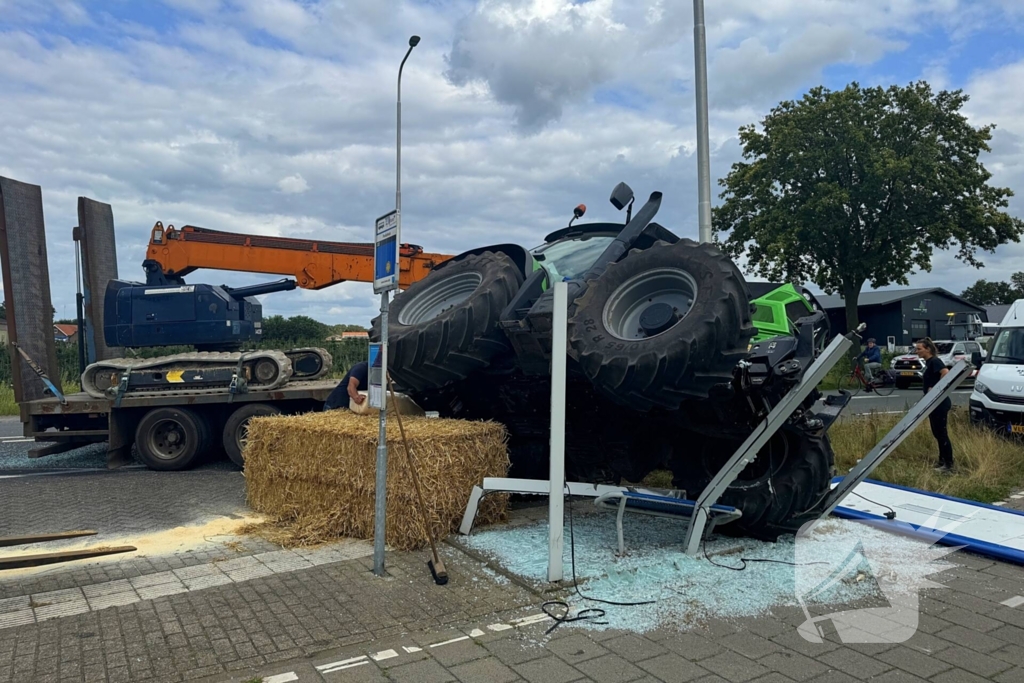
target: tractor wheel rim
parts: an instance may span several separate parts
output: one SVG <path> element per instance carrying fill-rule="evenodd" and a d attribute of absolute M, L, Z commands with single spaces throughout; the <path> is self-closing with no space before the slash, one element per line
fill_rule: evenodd
<path fill-rule="evenodd" d="M 414 325 L 430 321 L 468 299 L 482 282 L 481 274 L 473 272 L 466 272 L 442 279 L 426 287 L 416 294 L 414 298 L 405 305 L 398 316 L 398 322 L 403 325 Z"/>
<path fill-rule="evenodd" d="M 163 460 L 172 460 L 180 456 L 188 446 L 185 430 L 179 422 L 172 420 L 161 420 L 150 432 L 149 440 L 150 452 Z"/>
<path fill-rule="evenodd" d="M 616 288 L 606 302 L 603 312 L 605 329 L 616 338 L 628 341 L 654 338 L 668 331 L 688 315 L 698 292 L 696 280 L 689 272 L 678 268 L 669 267 L 654 269 L 634 276 Z M 672 307 L 677 317 L 674 323 L 666 329 L 654 335 L 647 334 L 641 325 L 641 317 L 648 308 L 658 304 L 665 304 Z"/>

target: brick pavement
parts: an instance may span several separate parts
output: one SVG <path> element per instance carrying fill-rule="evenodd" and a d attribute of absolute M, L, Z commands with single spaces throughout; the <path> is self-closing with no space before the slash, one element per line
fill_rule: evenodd
<path fill-rule="evenodd" d="M 65 681 L 247 681 L 259 676 L 269 683 L 289 681 L 462 681 L 598 682 L 645 681 L 720 683 L 850 682 L 855 681 L 956 683 L 989 680 L 1001 683 L 1024 681 L 1024 604 L 1011 608 L 1013 597 L 1024 594 L 1024 569 L 961 554 L 953 556 L 957 566 L 936 578 L 949 588 L 925 591 L 918 634 L 904 644 L 842 644 L 835 632 L 827 632 L 824 644 L 807 643 L 795 630 L 805 617 L 798 608 L 779 608 L 763 616 L 710 621 L 687 631 L 664 629 L 641 635 L 563 625 L 545 638 L 550 621 L 515 626 L 514 620 L 537 613 L 544 598 L 494 574 L 454 548 L 444 548 L 452 581 L 445 588 L 433 585 L 421 553 L 392 553 L 389 558 L 390 579 L 372 577 L 369 558 L 342 561 L 0 630 L 0 683 L 31 681 L 59 683 Z M 351 661 L 318 671 L 316 666 Z"/>
<path fill-rule="evenodd" d="M 264 683 L 327 681 L 331 683 L 386 681 L 483 683 L 490 682 L 568 683 L 572 681 L 697 683 L 852 683 L 857 680 L 884 683 L 971 683 L 983 681 L 1018 683 L 1024 680 L 1024 607 L 1011 608 L 998 600 L 1024 587 L 1023 569 L 959 554 L 957 568 L 947 573 L 951 589 L 929 589 L 924 596 L 918 634 L 904 643 L 843 644 L 834 630 L 819 645 L 802 640 L 795 627 L 805 619 L 799 608 L 779 608 L 766 615 L 729 620 L 713 620 L 685 632 L 668 628 L 641 634 L 561 626 L 549 636 L 543 635 L 551 620 L 516 627 L 510 619 L 499 625 L 486 618 L 460 622 L 456 628 L 398 635 L 258 669 Z M 232 676 L 210 676 L 207 683 L 251 680 L 249 672 Z M 537 613 L 537 601 L 529 612 Z"/>

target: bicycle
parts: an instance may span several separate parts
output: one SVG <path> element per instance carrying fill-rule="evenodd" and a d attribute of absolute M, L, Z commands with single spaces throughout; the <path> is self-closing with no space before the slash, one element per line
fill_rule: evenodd
<path fill-rule="evenodd" d="M 873 378 L 869 383 L 859 362 L 855 363 L 852 371 L 841 383 L 840 389 L 855 395 L 862 389 L 873 392 L 882 397 L 892 394 L 896 387 L 894 380 L 889 372 L 880 370 L 876 372 Z"/>

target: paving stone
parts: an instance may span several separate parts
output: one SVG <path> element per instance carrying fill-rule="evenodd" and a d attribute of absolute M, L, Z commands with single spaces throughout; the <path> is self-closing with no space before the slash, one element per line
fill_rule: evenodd
<path fill-rule="evenodd" d="M 648 639 L 632 634 L 628 634 L 604 641 L 602 646 L 631 662 L 635 662 L 648 659 L 669 652 L 666 648 Z"/>
<path fill-rule="evenodd" d="M 825 665 L 863 680 L 869 679 L 891 669 L 892 665 L 869 656 L 860 653 L 854 650 L 841 648 L 821 655 L 816 660 Z"/>
<path fill-rule="evenodd" d="M 980 613 L 962 606 L 966 602 L 970 600 L 970 596 L 961 596 L 955 605 L 941 614 L 942 619 L 956 625 L 985 633 L 1000 627 L 1004 624 L 990 614 Z"/>
<path fill-rule="evenodd" d="M 1024 668 L 1014 668 L 1016 669 L 1009 670 L 1000 674 L 993 679 L 997 683 L 1019 683 L 1024 680 Z"/>
<path fill-rule="evenodd" d="M 810 658 L 795 652 L 783 650 L 758 659 L 758 663 L 795 681 L 805 681 L 828 671 L 828 667 Z"/>
<path fill-rule="evenodd" d="M 724 648 L 705 636 L 694 633 L 673 634 L 673 635 L 658 641 L 660 645 L 691 661 L 698 661 L 722 653 Z"/>
<path fill-rule="evenodd" d="M 526 642 L 514 637 L 503 640 L 498 640 L 484 644 L 485 648 L 505 664 L 514 665 L 549 656 L 549 652 L 545 648 Z"/>
<path fill-rule="evenodd" d="M 992 652 L 1002 647 L 1006 644 L 1004 640 L 959 625 L 955 625 L 937 633 L 935 635 L 956 644 L 983 652 Z M 1015 628 L 1010 626 L 1002 626 L 988 633 L 997 633 L 1009 628 Z"/>
<path fill-rule="evenodd" d="M 870 683 L 925 683 L 925 679 L 901 670 L 892 670 L 872 679 Z"/>
<path fill-rule="evenodd" d="M 685 683 L 706 675 L 709 672 L 700 666 L 689 661 L 679 655 L 672 653 L 669 653 L 643 661 L 636 664 L 641 668 L 665 683 Z"/>
<path fill-rule="evenodd" d="M 759 677 L 750 683 L 794 683 L 792 679 L 776 672 L 773 672 L 765 676 Z"/>
<path fill-rule="evenodd" d="M 991 678 L 982 678 L 972 673 L 961 670 L 952 670 L 943 673 L 931 679 L 931 683 L 986 683 L 992 680 Z"/>
<path fill-rule="evenodd" d="M 985 677 L 991 677 L 1012 667 L 1006 662 L 983 653 L 957 646 L 955 646 L 936 654 L 936 657 L 957 667 Z"/>
<path fill-rule="evenodd" d="M 573 664 L 600 656 L 609 652 L 603 646 L 596 643 L 587 636 L 580 634 L 574 634 L 569 636 L 551 640 L 547 645 L 546 649 L 558 656 L 569 664 Z"/>
<path fill-rule="evenodd" d="M 779 644 L 751 633 L 745 632 L 727 636 L 717 641 L 734 651 L 752 659 L 758 659 L 772 653 L 784 649 Z"/>
<path fill-rule="evenodd" d="M 878 654 L 878 659 L 906 672 L 925 677 L 931 677 L 951 668 L 949 664 L 937 659 L 941 654 L 934 656 L 927 655 L 903 646 Z"/>
<path fill-rule="evenodd" d="M 812 679 L 810 683 L 857 683 L 858 679 L 840 671 L 830 671 L 830 672 L 823 674 Z"/>
<path fill-rule="evenodd" d="M 492 654 L 482 645 L 470 639 L 434 648 L 428 648 L 429 655 L 444 666 L 448 667 L 477 659 L 488 657 Z"/>
<path fill-rule="evenodd" d="M 537 659 L 520 664 L 511 666 L 514 671 L 531 683 L 566 683 L 584 678 L 584 674 L 553 656 Z"/>
<path fill-rule="evenodd" d="M 642 670 L 635 666 L 623 657 L 613 654 L 608 654 L 597 658 L 584 661 L 576 665 L 576 668 L 591 679 L 600 683 L 623 683 L 641 678 L 644 674 Z"/>
<path fill-rule="evenodd" d="M 452 667 L 450 671 L 461 683 L 509 683 L 519 679 L 519 675 L 503 664 L 496 657 L 489 657 Z"/>
<path fill-rule="evenodd" d="M 742 683 L 767 674 L 769 670 L 757 663 L 737 653 L 731 652 L 725 652 L 701 662 L 701 666 L 733 683 Z"/>

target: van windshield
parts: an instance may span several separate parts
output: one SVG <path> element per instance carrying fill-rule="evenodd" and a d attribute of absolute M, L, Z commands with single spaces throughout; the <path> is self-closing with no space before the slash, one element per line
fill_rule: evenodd
<path fill-rule="evenodd" d="M 1024 328 L 1008 328 L 1000 331 L 996 337 L 991 348 L 991 352 L 986 360 L 987 363 L 1006 364 L 1024 364 Z"/>

